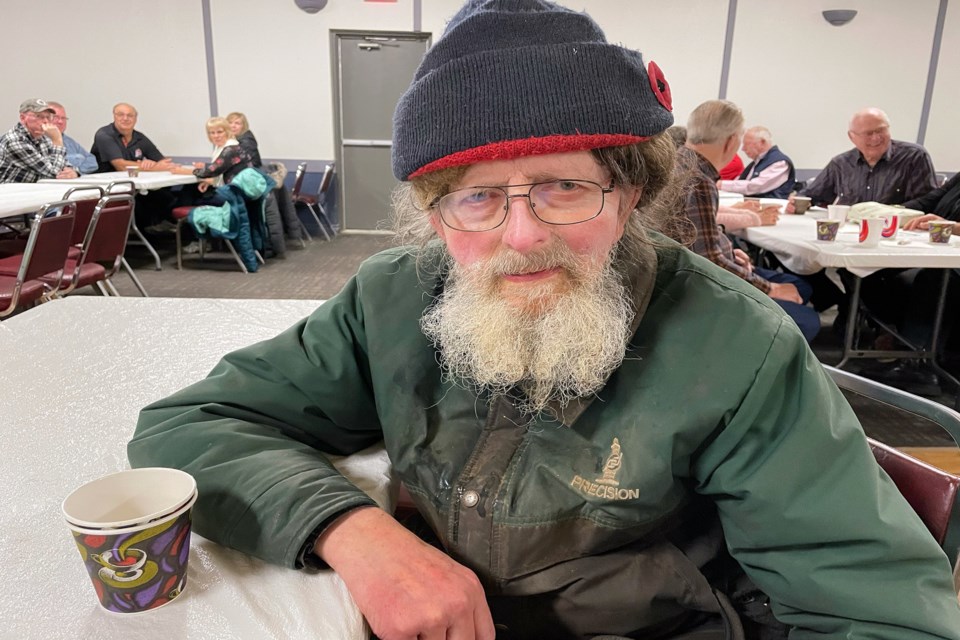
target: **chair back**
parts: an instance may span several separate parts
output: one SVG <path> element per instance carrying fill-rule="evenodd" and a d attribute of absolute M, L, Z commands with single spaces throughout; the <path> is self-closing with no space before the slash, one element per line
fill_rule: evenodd
<path fill-rule="evenodd" d="M 294 201 L 296 201 L 300 194 L 306 172 L 307 162 L 301 162 L 297 167 L 293 186 L 291 190 L 291 195 Z"/>
<path fill-rule="evenodd" d="M 107 277 L 113 275 L 119 268 L 126 247 L 131 218 L 132 218 L 134 197 L 130 194 L 108 194 L 97 204 L 93 219 L 84 242 L 82 254 L 78 264 L 93 262 L 104 264 L 107 270 Z"/>
<path fill-rule="evenodd" d="M 960 479 L 885 445 L 871 441 L 871 446 L 878 461 L 926 525 L 950 559 L 951 564 L 956 564 L 960 547 Z M 935 425 L 946 431 L 955 444 L 960 444 L 960 413 L 938 403 L 824 364 L 825 369 L 839 388 Z"/>
<path fill-rule="evenodd" d="M 868 438 L 869 444 L 878 463 L 894 482 L 904 497 L 927 527 L 939 545 L 944 542 L 960 486 L 960 478 L 935 467 L 875 440 Z"/>
<path fill-rule="evenodd" d="M 20 282 L 37 279 L 42 276 L 56 272 L 62 274 L 70 244 L 75 215 L 76 203 L 71 200 L 45 204 L 35 216 L 17 277 Z"/>
<path fill-rule="evenodd" d="M 326 194 L 332 182 L 332 180 L 335 170 L 335 163 L 328 163 L 325 168 L 324 173 L 319 188 L 317 196 L 318 202 L 323 203 L 325 200 Z"/>
<path fill-rule="evenodd" d="M 117 193 L 128 193 L 132 195 L 136 195 L 136 190 L 135 183 L 131 180 L 117 180 L 109 183 L 105 190 L 105 194 L 109 195 Z"/>
<path fill-rule="evenodd" d="M 70 200 L 72 194 L 84 191 L 91 191 L 96 193 L 87 199 L 76 199 L 76 203 L 75 220 L 70 244 L 78 246 L 83 243 L 95 209 L 99 200 L 103 194 L 103 189 L 98 186 L 82 186 L 69 189 L 64 195 L 64 200 Z"/>

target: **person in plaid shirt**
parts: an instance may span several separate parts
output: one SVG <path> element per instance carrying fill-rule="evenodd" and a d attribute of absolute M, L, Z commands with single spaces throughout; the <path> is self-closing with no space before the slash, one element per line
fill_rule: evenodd
<path fill-rule="evenodd" d="M 74 178 L 78 175 L 75 170 L 66 165 L 66 151 L 60 130 L 52 121 L 55 111 L 46 101 L 33 97 L 21 103 L 19 111 L 20 122 L 0 137 L 0 183 L 18 182 L 23 183 L 33 183 L 42 178 Z"/>
<path fill-rule="evenodd" d="M 691 114 L 688 121 L 686 145 L 678 149 L 678 169 L 688 176 L 686 215 L 695 228 L 697 233 L 692 250 L 754 286 L 771 297 L 796 323 L 809 343 L 820 330 L 819 316 L 813 308 L 806 306 L 813 288 L 800 277 L 754 266 L 745 252 L 734 247 L 717 223 L 716 216 L 719 204 L 717 184 L 720 170 L 739 149 L 744 129 L 742 111 L 734 104 L 724 100 L 711 100 L 700 105 Z"/>

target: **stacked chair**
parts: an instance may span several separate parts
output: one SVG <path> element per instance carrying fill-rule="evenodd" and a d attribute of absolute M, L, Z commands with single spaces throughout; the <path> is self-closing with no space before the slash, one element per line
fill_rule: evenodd
<path fill-rule="evenodd" d="M 47 204 L 34 215 L 22 253 L 17 253 L 0 259 L 0 318 L 8 316 L 18 309 L 50 299 L 60 286 L 71 243 L 71 236 L 75 222 L 76 202 L 64 200 Z"/>

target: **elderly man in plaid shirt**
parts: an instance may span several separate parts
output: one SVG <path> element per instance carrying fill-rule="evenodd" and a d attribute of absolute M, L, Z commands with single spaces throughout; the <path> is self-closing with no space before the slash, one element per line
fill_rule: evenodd
<path fill-rule="evenodd" d="M 744 129 L 744 120 L 741 110 L 733 103 L 723 100 L 711 100 L 700 105 L 691 113 L 687 125 L 687 143 L 679 149 L 678 168 L 689 175 L 686 205 L 686 215 L 696 229 L 697 234 L 692 250 L 748 282 L 775 300 L 796 323 L 809 343 L 820 330 L 819 316 L 813 308 L 806 306 L 812 291 L 811 286 L 800 277 L 754 266 L 745 252 L 734 248 L 717 223 L 716 216 L 719 203 L 717 184 L 719 168 L 725 166 L 740 147 Z"/>
<path fill-rule="evenodd" d="M 77 178 L 77 172 L 66 165 L 66 150 L 60 130 L 52 121 L 55 110 L 45 100 L 33 98 L 21 103 L 19 111 L 20 122 L 0 137 L 0 183 L 18 182 L 23 183 L 33 183 L 42 178 Z"/>

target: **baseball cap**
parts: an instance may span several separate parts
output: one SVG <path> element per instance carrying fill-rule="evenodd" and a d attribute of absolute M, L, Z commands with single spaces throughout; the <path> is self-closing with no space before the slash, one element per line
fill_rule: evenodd
<path fill-rule="evenodd" d="M 54 112 L 54 109 L 45 100 L 38 98 L 30 98 L 22 102 L 18 111 L 21 113 L 29 112 L 38 113 L 45 111 L 49 111 Z"/>

